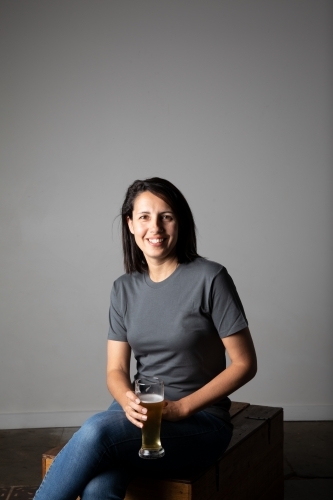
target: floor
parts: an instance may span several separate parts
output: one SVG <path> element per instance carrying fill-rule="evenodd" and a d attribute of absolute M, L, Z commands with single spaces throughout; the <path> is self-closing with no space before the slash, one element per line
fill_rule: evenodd
<path fill-rule="evenodd" d="M 332 500 L 333 496 L 333 421 L 327 422 L 284 422 L 285 439 L 284 453 L 285 457 L 284 469 L 285 473 L 285 500 Z M 25 500 L 32 499 L 35 491 L 41 480 L 41 455 L 49 449 L 66 442 L 77 428 L 54 428 L 50 429 L 34 429 L 0 430 L 0 500 Z"/>

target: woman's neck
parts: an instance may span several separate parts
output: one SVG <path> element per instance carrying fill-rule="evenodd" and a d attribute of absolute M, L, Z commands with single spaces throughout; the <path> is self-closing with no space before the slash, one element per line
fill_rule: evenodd
<path fill-rule="evenodd" d="M 148 262 L 148 272 L 150 279 L 154 282 L 159 282 L 163 281 L 169 277 L 177 268 L 179 264 L 176 256 L 171 258 L 164 262 Z"/>

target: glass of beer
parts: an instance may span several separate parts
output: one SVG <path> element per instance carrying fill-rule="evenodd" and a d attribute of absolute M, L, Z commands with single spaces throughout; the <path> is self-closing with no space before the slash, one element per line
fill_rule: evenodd
<path fill-rule="evenodd" d="M 164 457 L 165 451 L 161 445 L 160 432 L 164 395 L 164 383 L 156 377 L 150 378 L 143 378 L 135 380 L 135 393 L 141 401 L 140 405 L 147 409 L 147 420 L 143 422 L 142 435 L 142 446 L 139 452 L 139 457 L 146 459 L 154 459 Z"/>

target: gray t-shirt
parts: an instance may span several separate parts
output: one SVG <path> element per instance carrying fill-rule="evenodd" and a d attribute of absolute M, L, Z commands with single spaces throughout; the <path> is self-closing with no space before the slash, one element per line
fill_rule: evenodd
<path fill-rule="evenodd" d="M 114 282 L 111 295 L 109 340 L 129 342 L 137 363 L 137 373 L 134 378 L 157 376 L 164 381 L 166 399 L 177 400 L 198 390 L 226 368 L 225 349 L 221 339 L 237 332 L 248 325 L 244 310 L 234 284 L 226 269 L 220 264 L 198 257 L 193 262 L 179 265 L 175 272 L 162 282 L 152 282 L 147 273 L 124 274 Z M 228 421 L 230 401 L 227 397 L 206 410 Z"/>

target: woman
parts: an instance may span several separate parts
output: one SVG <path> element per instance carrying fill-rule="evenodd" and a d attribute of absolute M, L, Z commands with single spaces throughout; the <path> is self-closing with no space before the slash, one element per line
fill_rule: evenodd
<path fill-rule="evenodd" d="M 114 400 L 109 410 L 91 417 L 72 438 L 55 459 L 35 497 L 36 500 L 74 500 L 79 494 L 82 500 L 119 500 L 125 497 L 127 485 L 133 474 L 139 470 L 177 474 L 211 465 L 227 448 L 233 431 L 228 411 L 230 406 L 229 395 L 250 380 L 256 374 L 256 357 L 244 310 L 232 280 L 223 266 L 200 257 L 197 253 L 194 219 L 187 202 L 181 192 L 166 179 L 153 178 L 134 182 L 128 189 L 122 209 L 122 230 L 124 261 L 126 273 L 114 282 L 111 294 L 110 325 L 108 340 L 107 383 Z M 134 378 L 156 376 L 163 380 L 165 385 L 165 404 L 161 429 L 161 439 L 166 455 L 158 460 L 143 460 L 137 455 L 141 445 L 141 429 L 149 416 L 133 391 L 133 383 L 130 379 L 130 358 L 132 351 L 136 359 L 138 369 Z M 225 349 L 231 361 L 226 369 Z"/>

